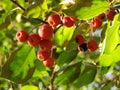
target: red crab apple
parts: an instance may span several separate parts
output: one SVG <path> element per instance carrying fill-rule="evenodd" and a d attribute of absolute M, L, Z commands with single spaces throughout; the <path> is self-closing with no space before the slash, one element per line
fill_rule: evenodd
<path fill-rule="evenodd" d="M 54 14 L 56 13 L 52 14 L 48 17 L 48 23 L 52 26 L 57 26 L 61 23 L 61 19 L 59 14 Z"/>
<path fill-rule="evenodd" d="M 50 68 L 54 67 L 55 63 L 54 59 L 51 57 L 47 58 L 44 62 L 43 60 L 43 64 L 47 67 L 51 67 Z"/>
<path fill-rule="evenodd" d="M 95 18 L 98 18 L 102 20 L 106 17 L 105 13 L 103 13 L 99 15 Z"/>
<path fill-rule="evenodd" d="M 49 57 L 50 57 L 50 53 L 48 51 L 44 50 L 39 50 L 37 53 L 37 57 L 40 61 L 44 61 L 45 60 Z"/>
<path fill-rule="evenodd" d="M 43 24 L 38 31 L 39 36 L 43 39 L 48 39 L 52 38 L 53 34 L 53 28 L 48 24 Z"/>
<path fill-rule="evenodd" d="M 64 26 L 68 27 L 72 27 L 74 25 L 75 21 L 73 19 L 72 20 L 70 16 L 67 16 L 63 18 L 62 22 Z"/>
<path fill-rule="evenodd" d="M 38 34 L 31 34 L 28 38 L 28 40 L 27 41 L 30 46 L 35 46 L 39 45 L 41 39 Z"/>
<path fill-rule="evenodd" d="M 20 30 L 16 33 L 16 37 L 17 41 L 22 42 L 28 41 L 27 40 L 29 35 L 26 31 L 22 30 Z"/>
<path fill-rule="evenodd" d="M 75 38 L 76 43 L 79 45 L 83 44 L 84 42 L 84 37 L 81 35 L 77 35 Z"/>
<path fill-rule="evenodd" d="M 102 25 L 102 20 L 98 18 L 94 18 L 92 23 L 92 27 L 95 29 L 100 28 Z"/>
<path fill-rule="evenodd" d="M 117 13 L 115 10 L 110 10 L 106 12 L 106 15 L 108 19 L 112 21 L 114 17 Z"/>
<path fill-rule="evenodd" d="M 52 46 L 52 44 L 51 40 L 48 40 L 44 39 L 40 41 L 40 46 L 42 50 L 46 50 L 47 51 L 51 50 Z"/>
<path fill-rule="evenodd" d="M 87 47 L 89 51 L 95 51 L 98 47 L 98 43 L 94 40 L 89 40 L 87 44 Z"/>

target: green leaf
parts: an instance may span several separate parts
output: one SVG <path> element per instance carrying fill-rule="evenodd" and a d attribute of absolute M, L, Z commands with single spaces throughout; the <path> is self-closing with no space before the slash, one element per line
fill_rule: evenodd
<path fill-rule="evenodd" d="M 112 21 L 112 25 L 111 26 L 109 22 L 106 32 L 106 35 L 104 36 L 106 36 L 103 43 L 103 50 L 101 56 L 99 58 L 100 65 L 105 66 L 109 66 L 114 64 L 119 61 L 120 61 L 120 55 L 119 57 L 120 49 L 120 44 L 119 46 L 120 42 L 119 29 L 120 31 L 119 27 L 120 23 L 120 14 L 117 14 L 115 17 L 113 23 Z"/>
<path fill-rule="evenodd" d="M 1 5 L 4 6 L 0 8 L 2 8 L 6 11 L 3 13 L 2 14 L 0 17 L 0 24 L 5 22 L 6 16 L 8 16 L 10 13 L 11 8 L 12 10 L 12 5 L 13 5 L 11 1 L 9 0 L 2 0 L 1 4 L 2 3 Z"/>
<path fill-rule="evenodd" d="M 99 57 L 99 59 L 100 65 L 105 66 L 109 66 L 114 64 L 119 61 L 120 61 L 120 55 L 119 57 L 120 51 L 120 44 L 112 53 L 108 54 L 106 54 L 106 53 Z"/>
<path fill-rule="evenodd" d="M 58 65 L 62 65 L 66 63 L 69 63 L 76 58 L 78 51 L 76 50 L 72 50 L 74 51 L 66 51 L 62 52 L 56 61 L 56 62 Z"/>
<path fill-rule="evenodd" d="M 18 2 L 23 8 L 25 5 L 25 0 L 18 0 Z"/>
<path fill-rule="evenodd" d="M 60 85 L 64 85 L 72 83 L 75 79 L 76 80 L 80 73 L 80 71 L 79 67 L 81 66 L 81 62 L 77 63 L 66 68 L 62 74 L 58 75 L 58 76 L 55 80 L 55 84 Z"/>
<path fill-rule="evenodd" d="M 16 83 L 22 83 L 26 81 L 31 78 L 31 77 L 33 73 L 35 68 L 35 64 L 36 56 L 34 48 L 30 47 L 31 46 L 24 44 L 26 45 L 24 45 L 13 52 L 11 55 L 8 59 L 4 66 L 3 65 L 2 72 L 2 77 L 6 78 L 15 82 Z"/>
<path fill-rule="evenodd" d="M 39 90 L 37 86 L 30 85 L 26 85 L 22 87 L 21 90 Z"/>
<path fill-rule="evenodd" d="M 37 60 L 35 64 L 37 65 L 35 65 L 37 70 L 39 70 L 39 72 L 42 71 L 46 70 L 45 66 L 43 64 L 40 60 Z"/>
<path fill-rule="evenodd" d="M 75 4 L 74 4 L 69 8 L 62 11 L 68 15 L 77 17 L 82 20 L 87 20 L 92 18 L 104 12 L 110 8 L 109 3 L 105 0 L 77 0 Z"/>
<path fill-rule="evenodd" d="M 59 28 L 56 32 L 54 36 L 54 43 L 59 46 L 61 46 L 65 45 L 66 42 L 70 41 L 73 35 L 73 33 L 75 29 L 74 25 L 73 27 L 68 27 L 70 28 L 66 27 L 63 26 Z"/>
<path fill-rule="evenodd" d="M 28 7 L 24 13 L 24 15 L 26 15 L 30 16 L 34 18 L 39 18 L 37 17 L 44 18 L 45 17 L 45 13 L 49 10 L 48 9 L 47 5 L 46 0 L 41 0 L 37 1 L 33 4 Z M 43 11 L 44 11 L 44 12 L 43 13 Z M 37 12 L 37 13 L 36 14 L 36 12 Z"/>
<path fill-rule="evenodd" d="M 78 78 L 74 81 L 73 85 L 78 88 L 82 86 L 86 85 L 90 83 L 94 80 L 97 70 L 97 69 L 95 65 L 90 63 L 85 63 L 84 70 L 82 70 L 82 71 Z M 81 69 L 83 69 L 82 66 Z"/>
<path fill-rule="evenodd" d="M 120 14 L 118 14 L 114 17 L 114 21 L 113 21 L 111 26 L 109 22 L 108 25 L 106 32 L 106 33 L 105 37 L 106 35 L 105 40 L 104 43 L 105 41 L 104 45 L 105 43 L 104 47 L 105 45 L 104 52 L 104 53 L 108 53 L 106 54 L 113 52 L 113 51 L 117 46 L 120 42 L 119 29 L 120 31 L 119 27 L 120 23 L 119 17 L 120 19 Z"/>

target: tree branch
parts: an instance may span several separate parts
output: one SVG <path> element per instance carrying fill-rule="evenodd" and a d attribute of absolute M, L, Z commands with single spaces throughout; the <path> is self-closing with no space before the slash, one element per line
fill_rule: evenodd
<path fill-rule="evenodd" d="M 25 20 L 30 21 L 28 22 L 38 23 L 42 23 L 40 22 L 47 24 L 49 24 L 47 22 L 43 20 L 38 18 L 34 18 L 25 16 L 22 15 L 22 19 Z"/>
<path fill-rule="evenodd" d="M 20 5 L 16 0 L 11 0 L 11 2 L 12 2 L 16 5 L 21 9 L 24 11 L 25 11 L 25 8 Z"/>

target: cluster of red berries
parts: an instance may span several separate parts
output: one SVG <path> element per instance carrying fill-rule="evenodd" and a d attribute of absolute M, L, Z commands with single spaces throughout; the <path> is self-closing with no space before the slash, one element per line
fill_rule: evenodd
<path fill-rule="evenodd" d="M 54 36 L 54 32 L 55 28 L 56 28 L 60 25 L 67 26 L 65 27 L 70 27 L 74 26 L 76 21 L 78 21 L 78 19 L 74 17 L 68 16 L 64 16 L 64 17 L 59 15 L 59 14 L 54 13 L 50 15 L 47 20 L 47 24 L 43 24 L 38 31 L 38 33 L 30 34 L 27 32 L 23 30 L 18 31 L 16 34 L 16 38 L 19 42 L 23 42 L 27 41 L 27 42 L 30 46 L 34 46 L 34 47 L 39 45 L 40 46 L 40 50 L 38 50 L 37 54 L 37 58 L 41 61 L 42 61 L 45 66 L 50 67 L 54 67 L 55 62 L 52 56 L 51 52 L 53 44 L 52 41 L 52 37 Z M 85 51 L 89 50 L 87 51 L 94 51 L 98 48 L 98 44 L 95 40 L 91 39 L 86 43 L 83 41 L 85 41 L 83 36 L 81 35 L 77 35 L 75 38 L 76 43 L 78 44 L 79 50 Z M 94 29 L 101 27 L 102 23 L 102 20 L 106 17 L 110 20 L 112 21 L 114 17 L 117 12 L 114 10 L 110 10 L 106 12 L 106 13 L 107 14 L 103 13 L 93 19 L 92 26 L 92 28 L 96 28 Z"/>
<path fill-rule="evenodd" d="M 56 14 L 52 14 L 48 17 L 48 21 L 49 25 L 55 27 L 59 25 L 60 24 L 61 24 L 67 27 L 72 27 L 78 19 L 74 17 L 69 16 L 61 17 L 59 16 L 61 15 Z"/>
<path fill-rule="evenodd" d="M 53 44 L 52 45 L 52 40 L 51 40 L 54 34 L 54 28 L 60 25 L 61 24 L 67 27 L 69 27 L 73 26 L 78 19 L 77 19 L 73 17 L 68 16 L 61 18 L 59 14 L 54 14 L 56 13 L 52 14 L 48 17 L 47 23 L 48 21 L 48 24 L 43 24 L 38 31 L 38 33 L 33 34 L 29 34 L 29 33 L 23 30 L 18 31 L 16 34 L 16 38 L 19 42 L 23 42 L 27 41 L 27 43 L 31 46 L 35 46 L 33 47 L 40 45 L 40 50 L 38 50 L 37 54 L 37 58 L 41 61 L 42 61 L 45 66 L 49 67 L 53 67 L 55 63 L 55 62 L 51 55 L 51 51 Z"/>
<path fill-rule="evenodd" d="M 113 21 L 114 17 L 117 13 L 115 10 L 109 10 L 105 13 L 103 13 L 94 18 L 92 24 L 92 28 L 96 29 L 101 27 L 102 25 L 102 20 L 105 20 L 103 19 L 108 18 L 108 20 Z"/>
<path fill-rule="evenodd" d="M 53 31 L 52 27 L 48 24 L 44 24 L 40 27 L 40 31 L 39 29 L 38 34 L 30 34 L 29 36 L 29 33 L 23 30 L 18 31 L 16 34 L 16 39 L 21 42 L 23 42 L 27 41 L 28 45 L 36 47 L 34 46 L 36 46 L 40 45 L 40 49 L 37 53 L 37 58 L 41 61 L 43 61 L 43 64 L 48 67 L 53 67 L 55 63 L 53 58 L 52 58 L 50 54 L 50 50 L 52 49 L 52 43 L 51 39 L 53 32 Z M 45 35 L 48 34 L 47 36 Z M 48 33 L 49 32 L 51 33 Z"/>
<path fill-rule="evenodd" d="M 93 39 L 88 41 L 89 42 L 85 43 L 85 40 L 83 36 L 79 34 L 77 36 L 76 34 L 75 40 L 78 45 L 78 49 L 81 51 L 87 51 L 87 50 L 92 52 L 96 50 L 98 47 L 98 43 L 94 40 Z"/>

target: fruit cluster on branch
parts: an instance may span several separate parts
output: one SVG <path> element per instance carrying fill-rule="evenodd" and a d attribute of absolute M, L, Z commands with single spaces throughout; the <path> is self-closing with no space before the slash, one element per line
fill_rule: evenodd
<path fill-rule="evenodd" d="M 66 27 L 70 27 L 74 26 L 77 21 L 80 21 L 75 17 L 67 16 L 63 16 L 65 17 L 58 15 L 60 14 L 53 13 L 48 17 L 47 21 L 47 25 L 46 23 L 40 26 L 39 31 L 38 29 L 38 33 L 33 33 L 31 34 L 27 32 L 24 30 L 19 30 L 16 34 L 16 39 L 20 42 L 24 42 L 28 41 L 27 42 L 31 47 L 40 46 L 39 50 L 37 52 L 37 58 L 41 61 L 42 61 L 44 65 L 51 68 L 54 67 L 55 63 L 54 58 L 52 56 L 52 51 L 53 45 L 52 38 L 54 38 L 54 35 L 56 28 L 62 25 Z M 77 34 L 75 37 L 75 40 L 78 45 L 78 50 L 83 51 L 94 51 L 98 48 L 98 44 L 96 40 L 90 38 L 90 40 L 86 43 L 84 38 L 81 34 Z M 105 13 L 103 13 L 94 18 L 93 19 L 89 25 L 91 26 L 91 29 L 96 29 L 101 27 L 102 25 L 102 20 L 106 17 L 111 21 L 112 21 L 114 17 L 117 12 L 114 10 L 109 10 Z"/>

